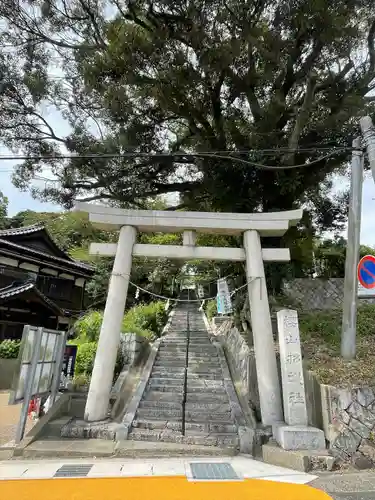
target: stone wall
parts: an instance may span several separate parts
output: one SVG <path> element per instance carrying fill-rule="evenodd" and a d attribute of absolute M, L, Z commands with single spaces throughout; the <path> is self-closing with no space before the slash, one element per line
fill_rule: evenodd
<path fill-rule="evenodd" d="M 327 310 L 341 308 L 344 292 L 344 278 L 332 278 L 328 279 L 316 278 L 296 278 L 292 280 L 284 282 L 283 289 L 283 293 L 292 300 L 301 304 L 304 311 L 319 310 Z M 359 303 L 375 303 L 375 299 L 369 299 L 359 298 Z"/>
<path fill-rule="evenodd" d="M 236 386 L 245 396 L 255 414 L 259 418 L 259 394 L 258 390 L 254 352 L 247 344 L 244 338 L 240 333 L 237 328 L 233 327 L 231 319 L 227 318 L 225 322 L 221 316 L 219 322 L 213 317 L 212 324 L 212 330 L 224 349 L 231 373 Z M 221 323 L 218 329 L 216 327 L 217 323 Z"/>
<path fill-rule="evenodd" d="M 0 390 L 7 390 L 11 389 L 14 375 L 18 364 L 18 359 L 4 359 L 0 358 Z"/>
<path fill-rule="evenodd" d="M 333 452 L 342 459 L 350 459 L 354 464 L 360 468 L 364 468 L 375 467 L 375 388 L 367 387 L 348 389 L 341 389 L 326 385 L 321 385 L 323 426 L 325 433 L 327 439 Z"/>
<path fill-rule="evenodd" d="M 359 468 L 375 467 L 375 388 L 340 389 L 329 385 L 320 384 L 313 373 L 304 368 L 304 374 L 306 401 L 309 425 L 323 430 L 330 449 L 332 450 L 333 454 L 344 460 L 350 460 Z M 249 347 L 237 328 L 233 327 L 231 320 L 227 319 L 218 329 L 213 328 L 214 334 L 223 345 L 234 382 L 238 382 L 235 387 L 240 389 L 260 421 L 259 397 L 257 383 L 255 356 L 253 350 Z M 280 370 L 280 361 L 277 355 L 278 366 Z"/>

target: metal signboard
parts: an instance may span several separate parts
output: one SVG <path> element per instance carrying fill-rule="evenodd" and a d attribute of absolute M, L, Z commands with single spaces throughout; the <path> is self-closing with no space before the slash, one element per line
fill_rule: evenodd
<path fill-rule="evenodd" d="M 63 360 L 62 372 L 65 378 L 66 382 L 74 378 L 75 367 L 78 347 L 77 345 L 66 345 Z M 67 384 L 62 384 L 63 388 Z"/>
<path fill-rule="evenodd" d="M 64 350 L 66 343 L 67 333 L 59 331 L 46 329 L 29 325 L 25 325 L 22 338 L 20 352 L 18 360 L 19 364 L 16 371 L 10 396 L 9 404 L 17 404 L 22 403 L 22 407 L 20 420 L 16 435 L 16 443 L 19 443 L 23 437 L 30 400 L 35 397 L 41 397 L 50 394 L 53 403 L 59 388 L 63 362 Z"/>
<path fill-rule="evenodd" d="M 358 284 L 357 293 L 359 298 L 375 298 L 375 288 L 370 288 L 370 289 L 363 287 L 359 282 Z"/>
<path fill-rule="evenodd" d="M 222 278 L 217 281 L 217 309 L 219 314 L 229 314 L 233 311 L 232 307 L 231 298 L 228 286 L 226 279 Z"/>

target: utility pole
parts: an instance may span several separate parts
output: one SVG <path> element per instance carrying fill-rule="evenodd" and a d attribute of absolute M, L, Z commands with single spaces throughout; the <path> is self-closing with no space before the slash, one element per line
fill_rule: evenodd
<path fill-rule="evenodd" d="M 371 169 L 374 182 L 375 182 L 375 130 L 371 119 L 368 115 L 360 119 L 360 125 L 363 136 L 364 143 L 366 147 L 369 161 Z"/>
<path fill-rule="evenodd" d="M 345 359 L 354 359 L 356 354 L 356 315 L 358 298 L 357 271 L 357 267 L 359 258 L 360 236 L 362 197 L 363 173 L 363 154 L 361 149 L 362 143 L 360 138 L 356 138 L 352 144 L 353 148 L 351 166 L 351 176 L 347 243 L 345 270 L 344 292 L 341 341 L 341 356 Z"/>

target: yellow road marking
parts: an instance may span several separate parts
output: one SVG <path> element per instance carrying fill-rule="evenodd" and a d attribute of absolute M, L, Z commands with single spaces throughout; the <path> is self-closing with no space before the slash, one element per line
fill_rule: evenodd
<path fill-rule="evenodd" d="M 188 481 L 186 477 L 173 476 L 171 477 L 139 477 L 101 478 L 84 478 L 4 480 L 0 481 L 0 498 L 8 499 L 27 500 L 142 500 L 150 499 L 155 500 L 278 500 L 327 500 L 331 499 L 330 495 L 306 485 L 275 482 L 256 479 L 247 479 L 243 481 L 207 482 L 196 482 Z"/>

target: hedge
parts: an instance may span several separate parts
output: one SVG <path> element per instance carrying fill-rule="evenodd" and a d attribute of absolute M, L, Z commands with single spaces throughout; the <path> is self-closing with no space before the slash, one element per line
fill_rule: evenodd
<path fill-rule="evenodd" d="M 18 356 L 21 343 L 20 341 L 16 340 L 7 339 L 1 342 L 0 343 L 0 358 L 7 359 L 16 359 Z"/>

